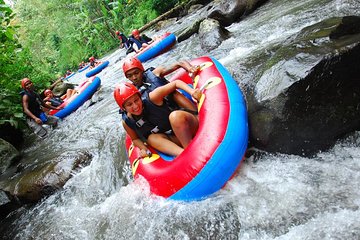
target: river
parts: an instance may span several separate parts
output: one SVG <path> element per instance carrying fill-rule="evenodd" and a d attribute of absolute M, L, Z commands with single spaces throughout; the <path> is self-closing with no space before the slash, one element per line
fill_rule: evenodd
<path fill-rule="evenodd" d="M 360 239 L 360 233 L 360 132 L 356 132 L 327 151 L 310 158 L 291 155 L 258 152 L 245 160 L 240 167 L 237 175 L 221 190 L 213 196 L 202 201 L 192 202 L 171 201 L 150 195 L 146 183 L 141 180 L 134 183 L 123 143 L 125 133 L 120 123 L 120 117 L 112 93 L 116 83 L 125 81 L 121 67 L 126 52 L 122 49 L 118 49 L 101 59 L 110 61 L 110 65 L 98 75 L 102 81 L 101 90 L 93 97 L 98 101 L 91 106 L 87 103 L 60 123 L 59 127 L 44 141 L 36 140 L 24 150 L 24 156 L 33 159 L 50 159 L 65 152 L 84 151 L 91 153 L 93 157 L 91 164 L 83 168 L 72 177 L 61 190 L 34 206 L 19 209 L 9 231 L 9 239 L 199 239 L 315 239 Z M 189 59 L 205 55 L 212 55 L 227 67 L 242 87 L 251 82 L 255 75 L 254 70 L 242 67 L 250 59 L 274 44 L 279 44 L 305 27 L 332 16 L 360 15 L 360 2 L 356 0 L 291 0 L 285 1 L 271 0 L 240 22 L 226 28 L 233 34 L 217 48 L 210 53 L 202 51 L 197 34 L 175 46 L 172 50 L 151 61 L 145 62 L 145 67 L 169 64 L 181 59 Z M 149 32 L 149 36 L 167 31 L 172 32 L 181 27 L 173 24 L 157 32 Z M 73 82 L 78 82 L 83 79 L 86 71 L 69 79 Z M 184 21 L 191 21 L 197 15 L 190 15 Z"/>

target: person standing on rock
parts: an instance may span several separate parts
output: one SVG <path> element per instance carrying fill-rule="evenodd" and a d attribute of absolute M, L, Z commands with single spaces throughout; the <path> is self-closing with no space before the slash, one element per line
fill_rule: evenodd
<path fill-rule="evenodd" d="M 46 104 L 41 98 L 38 93 L 35 92 L 34 86 L 32 82 L 29 78 L 25 78 L 21 80 L 21 86 L 23 90 L 21 91 L 23 112 L 25 113 L 26 117 L 26 121 L 31 130 L 40 137 L 44 137 L 47 135 L 47 131 L 43 124 L 52 126 L 53 127 L 57 126 L 58 118 L 54 116 L 47 115 L 42 111 L 41 106 L 48 108 L 58 110 L 62 108 L 56 107 Z"/>

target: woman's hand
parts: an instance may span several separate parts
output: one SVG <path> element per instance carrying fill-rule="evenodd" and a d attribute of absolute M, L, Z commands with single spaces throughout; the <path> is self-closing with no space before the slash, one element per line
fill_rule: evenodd
<path fill-rule="evenodd" d="M 152 155 L 151 151 L 147 149 L 141 149 L 140 151 L 140 155 L 142 158 L 147 157 L 151 157 Z"/>
<path fill-rule="evenodd" d="M 190 95 L 198 102 L 199 102 L 202 95 L 201 91 L 199 90 L 201 89 L 194 89 L 193 93 Z"/>
<path fill-rule="evenodd" d="M 193 65 L 188 69 L 189 75 L 191 78 L 194 78 L 196 74 L 200 71 L 200 66 L 198 65 L 193 66 Z"/>

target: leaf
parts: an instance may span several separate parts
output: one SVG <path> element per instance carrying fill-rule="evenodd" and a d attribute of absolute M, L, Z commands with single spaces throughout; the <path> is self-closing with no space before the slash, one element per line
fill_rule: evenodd
<path fill-rule="evenodd" d="M 14 36 L 15 32 L 12 28 L 7 28 L 6 32 L 5 33 L 6 37 L 11 40 L 13 40 L 11 41 L 15 40 Z"/>

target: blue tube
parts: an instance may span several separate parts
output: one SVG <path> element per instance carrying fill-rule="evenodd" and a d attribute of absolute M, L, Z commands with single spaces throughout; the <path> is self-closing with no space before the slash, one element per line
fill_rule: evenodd
<path fill-rule="evenodd" d="M 99 77 L 95 77 L 95 78 L 91 84 L 72 101 L 63 109 L 57 112 L 57 113 L 53 115 L 62 119 L 69 115 L 76 110 L 88 100 L 97 90 L 101 83 L 101 81 Z"/>
<path fill-rule="evenodd" d="M 100 72 L 109 65 L 109 61 L 104 61 L 103 63 L 97 66 L 93 69 L 86 73 L 86 77 L 88 77 L 88 78 Z"/>
<path fill-rule="evenodd" d="M 150 46 L 149 49 L 146 50 L 142 53 L 137 56 L 138 60 L 142 62 L 144 62 L 160 54 L 167 48 L 176 42 L 176 37 L 175 35 L 171 33 L 171 34 L 161 40 L 153 46 Z"/>

